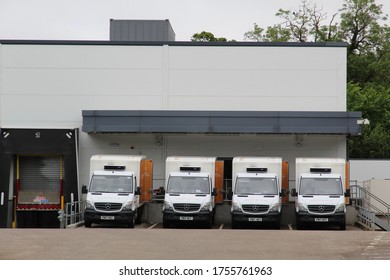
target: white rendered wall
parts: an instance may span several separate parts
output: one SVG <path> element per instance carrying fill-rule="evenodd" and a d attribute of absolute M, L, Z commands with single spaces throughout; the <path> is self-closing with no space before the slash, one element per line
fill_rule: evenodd
<path fill-rule="evenodd" d="M 99 153 L 109 153 L 145 155 L 154 162 L 154 188 L 162 187 L 164 178 L 165 158 L 170 155 L 231 157 L 238 156 L 279 156 L 290 162 L 290 181 L 295 180 L 295 157 L 346 157 L 346 136 L 304 135 L 302 148 L 296 146 L 295 135 L 163 135 L 162 145 L 157 145 L 154 134 L 88 134 L 81 132 L 82 120 L 82 110 L 222 110 L 245 111 L 346 111 L 346 49 L 342 47 L 266 47 L 240 46 L 230 47 L 184 46 L 120 46 L 98 45 L 22 45 L 0 45 L 0 128 L 80 128 L 79 158 L 80 185 L 88 183 L 90 156 Z"/>
<path fill-rule="evenodd" d="M 373 179 L 382 180 L 386 179 L 390 180 L 390 160 L 350 160 L 350 174 L 351 184 L 356 183 L 362 187 L 364 182 Z"/>
<path fill-rule="evenodd" d="M 206 110 L 301 111 L 346 111 L 346 51 L 344 47 L 260 47 L 246 46 L 224 47 L 190 46 L 132 46 L 86 45 L 28 45 L 0 45 L 0 127 L 21 128 L 37 127 L 48 128 L 80 127 L 82 123 L 82 110 Z"/>

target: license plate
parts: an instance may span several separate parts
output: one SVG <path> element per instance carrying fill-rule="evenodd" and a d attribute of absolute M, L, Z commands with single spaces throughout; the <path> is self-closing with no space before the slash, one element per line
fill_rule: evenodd
<path fill-rule="evenodd" d="M 101 220 L 113 220 L 116 218 L 113 216 L 101 216 Z"/>
<path fill-rule="evenodd" d="M 262 218 L 257 218 L 249 217 L 248 220 L 252 222 L 261 222 L 262 220 Z"/>
<path fill-rule="evenodd" d="M 315 222 L 328 222 L 328 218 L 315 218 Z"/>
<path fill-rule="evenodd" d="M 192 216 L 180 216 L 180 220 L 186 221 L 190 221 L 194 219 L 193 218 Z"/>

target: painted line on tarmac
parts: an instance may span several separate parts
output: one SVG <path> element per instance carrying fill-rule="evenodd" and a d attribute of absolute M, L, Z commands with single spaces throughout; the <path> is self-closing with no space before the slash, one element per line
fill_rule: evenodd
<path fill-rule="evenodd" d="M 293 229 L 291 224 L 288 224 L 289 230 L 293 230 Z"/>
<path fill-rule="evenodd" d="M 153 228 L 157 225 L 159 224 L 157 223 L 154 224 L 147 229 L 152 229 Z"/>
<path fill-rule="evenodd" d="M 224 225 L 225 224 L 221 224 L 219 228 L 219 230 L 223 229 Z"/>

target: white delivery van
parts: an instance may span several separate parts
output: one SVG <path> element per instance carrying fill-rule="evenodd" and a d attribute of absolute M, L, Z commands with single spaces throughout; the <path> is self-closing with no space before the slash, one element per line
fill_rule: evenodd
<path fill-rule="evenodd" d="M 346 197 L 349 197 L 349 190 L 346 189 L 348 177 L 345 159 L 339 158 L 296 158 L 296 188 L 292 190 L 292 194 L 295 198 L 296 220 L 298 230 L 306 223 L 326 223 L 338 225 L 341 230 L 345 230 L 346 226 Z"/>
<path fill-rule="evenodd" d="M 87 193 L 86 200 L 86 206 L 84 218 L 86 227 L 91 227 L 92 223 L 99 223 L 106 221 L 126 224 L 132 228 L 137 220 L 139 221 L 141 217 L 141 208 L 151 192 L 152 184 L 152 160 L 147 160 L 145 156 L 119 155 L 93 155 L 90 160 L 90 180 L 89 187 L 83 186 L 83 193 Z"/>
<path fill-rule="evenodd" d="M 171 224 L 180 223 L 201 223 L 210 229 L 214 221 L 215 210 L 215 197 L 217 193 L 215 186 L 216 157 L 175 157 L 173 156 L 166 159 L 166 177 L 164 202 L 163 211 L 163 226 L 168 228 Z"/>
<path fill-rule="evenodd" d="M 233 160 L 232 172 L 233 188 L 233 192 L 231 212 L 231 216 L 232 228 L 237 228 L 245 224 L 272 223 L 276 228 L 280 228 L 281 213 L 282 207 L 282 167 L 283 163 L 281 158 L 273 157 L 235 157 Z"/>

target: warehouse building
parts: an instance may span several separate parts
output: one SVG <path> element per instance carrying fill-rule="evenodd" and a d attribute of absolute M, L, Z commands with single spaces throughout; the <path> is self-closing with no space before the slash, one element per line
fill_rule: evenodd
<path fill-rule="evenodd" d="M 81 199 L 80 186 L 88 184 L 90 156 L 103 153 L 144 155 L 153 160 L 153 188 L 157 189 L 164 184 L 164 169 L 166 156 L 215 156 L 225 162 L 224 180 L 226 191 L 231 178 L 231 164 L 233 156 L 279 156 L 290 163 L 290 186 L 295 182 L 294 158 L 305 156 L 347 158 L 347 137 L 359 135 L 361 112 L 346 112 L 346 43 L 262 43 L 240 42 L 208 43 L 164 41 L 48 41 L 2 40 L 0 44 L 0 195 L 0 227 L 58 227 L 57 212 L 65 203 Z"/>

